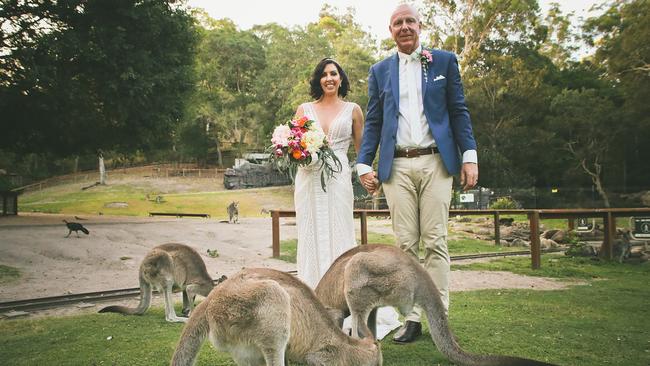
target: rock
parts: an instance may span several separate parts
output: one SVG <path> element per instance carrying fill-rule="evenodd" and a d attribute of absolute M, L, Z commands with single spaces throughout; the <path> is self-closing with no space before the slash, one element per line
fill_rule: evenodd
<path fill-rule="evenodd" d="M 524 247 L 530 247 L 530 243 L 520 238 L 516 238 L 511 242 L 511 246 Z"/>
<path fill-rule="evenodd" d="M 547 230 L 542 233 L 540 237 L 542 238 L 549 239 L 559 230 L 555 229 L 550 229 L 552 230 Z"/>
<path fill-rule="evenodd" d="M 467 216 L 456 216 L 455 219 L 455 221 L 460 222 L 470 222 L 472 221 L 471 217 Z"/>
<path fill-rule="evenodd" d="M 559 247 L 559 246 L 555 241 L 541 237 L 540 240 L 540 245 L 541 249 L 551 249 Z"/>
<path fill-rule="evenodd" d="M 553 235 L 549 238 L 557 243 L 566 243 L 567 234 L 566 231 L 562 230 L 557 230 L 557 232 Z"/>

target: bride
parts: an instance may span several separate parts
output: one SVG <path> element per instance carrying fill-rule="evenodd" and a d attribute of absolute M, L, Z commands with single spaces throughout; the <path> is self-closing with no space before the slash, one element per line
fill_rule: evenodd
<path fill-rule="evenodd" d="M 321 187 L 321 173 L 317 164 L 299 168 L 296 176 L 294 197 L 298 235 L 297 262 L 298 277 L 312 288 L 315 288 L 322 277 L 337 257 L 356 245 L 353 212 L 353 192 L 351 180 L 351 171 L 347 153 L 352 142 L 357 153 L 360 147 L 364 120 L 363 112 L 357 103 L 343 101 L 349 90 L 349 80 L 341 66 L 332 58 L 325 58 L 319 62 L 315 68 L 310 81 L 310 94 L 314 101 L 301 104 L 296 111 L 295 118 L 306 116 L 320 126 L 328 138 L 329 144 L 341 163 L 342 170 L 326 182 L 326 191 Z M 397 318 L 397 313 L 391 308 L 381 308 L 377 318 L 378 339 L 400 325 Z"/>

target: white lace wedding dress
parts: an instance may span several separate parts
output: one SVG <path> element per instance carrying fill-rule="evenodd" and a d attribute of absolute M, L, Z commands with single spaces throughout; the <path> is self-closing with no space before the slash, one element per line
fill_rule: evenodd
<path fill-rule="evenodd" d="M 339 255 L 356 245 L 353 212 L 353 194 L 350 169 L 347 154 L 352 138 L 352 112 L 354 104 L 346 102 L 341 111 L 329 125 L 328 135 L 330 146 L 341 162 L 342 171 L 326 182 L 326 192 L 321 188 L 321 172 L 318 168 L 319 164 L 299 168 L 295 180 L 295 190 L 294 197 L 298 234 L 297 265 L 298 277 L 312 288 L 316 286 L 331 264 Z M 303 107 L 305 115 L 320 125 L 313 103 L 304 103 Z"/>
<path fill-rule="evenodd" d="M 326 192 L 321 188 L 321 171 L 316 167 L 320 165 L 299 168 L 295 180 L 294 198 L 298 236 L 297 259 L 298 277 L 313 289 L 337 257 L 356 245 L 353 211 L 353 193 L 350 168 L 347 154 L 352 138 L 352 113 L 354 104 L 347 101 L 341 111 L 329 125 L 328 135 L 330 146 L 341 162 L 342 171 L 326 182 Z M 380 340 L 393 329 L 401 325 L 398 320 L 397 312 L 392 308 L 379 308 L 377 319 L 377 335 Z M 302 105 L 305 115 L 320 125 L 313 103 L 306 103 Z"/>

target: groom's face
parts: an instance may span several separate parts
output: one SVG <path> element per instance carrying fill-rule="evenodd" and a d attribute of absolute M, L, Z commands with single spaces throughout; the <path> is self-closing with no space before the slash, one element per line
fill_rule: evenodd
<path fill-rule="evenodd" d="M 412 6 L 405 5 L 397 8 L 391 17 L 391 21 L 389 27 L 392 37 L 396 43 L 397 47 L 399 51 L 408 54 L 412 53 L 419 45 L 419 40 L 420 28 L 419 17 L 416 11 Z"/>

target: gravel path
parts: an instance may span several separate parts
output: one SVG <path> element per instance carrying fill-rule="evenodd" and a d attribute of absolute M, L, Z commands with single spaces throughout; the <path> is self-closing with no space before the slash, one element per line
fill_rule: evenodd
<path fill-rule="evenodd" d="M 83 221 L 67 215 L 41 214 L 22 214 L 18 216 L 0 218 L 0 264 L 18 268 L 22 274 L 21 279 L 3 284 L 0 288 L 0 302 L 13 300 L 134 287 L 138 286 L 137 274 L 140 261 L 153 246 L 169 242 L 179 242 L 192 246 L 202 255 L 210 274 L 215 278 L 223 274 L 231 275 L 244 267 L 266 267 L 286 271 L 295 270 L 294 264 L 271 258 L 271 218 L 241 218 L 240 224 L 230 224 L 211 219 L 191 218 L 161 218 L 85 216 Z M 567 283 L 552 279 L 517 275 L 507 272 L 452 271 L 451 291 L 505 288 L 521 288 L 543 290 L 566 288 Z M 64 237 L 69 233 L 62 219 L 80 222 L 90 230 L 90 235 Z M 292 219 L 284 219 L 281 223 L 281 239 L 296 238 L 295 225 Z M 391 227 L 386 220 L 369 220 L 369 231 L 384 232 Z M 208 249 L 218 251 L 219 257 L 213 258 L 206 253 Z"/>

